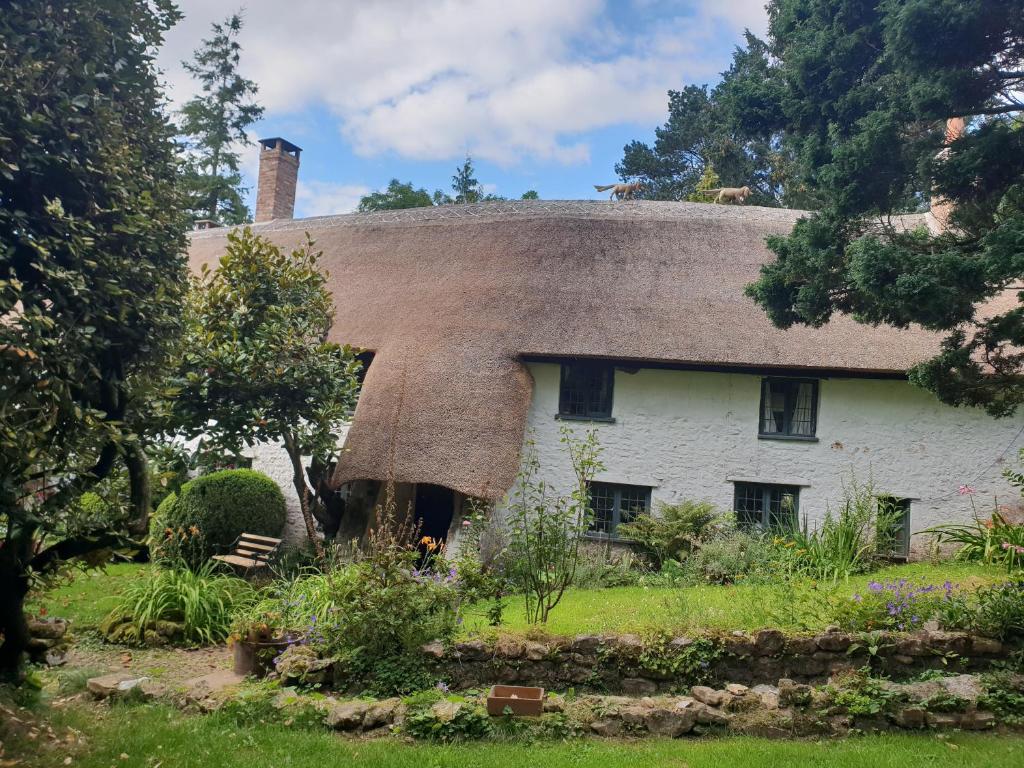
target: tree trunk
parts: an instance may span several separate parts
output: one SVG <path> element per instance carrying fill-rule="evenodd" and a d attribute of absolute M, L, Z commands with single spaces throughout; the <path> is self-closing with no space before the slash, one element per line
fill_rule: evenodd
<path fill-rule="evenodd" d="M 302 456 L 294 437 L 290 431 L 284 431 L 283 436 L 286 450 L 291 461 L 293 472 L 293 484 L 299 499 L 301 511 L 309 539 L 313 544 L 318 558 L 323 559 L 325 554 L 322 542 L 316 532 L 314 519 L 310 508 L 311 500 L 302 465 Z"/>
<path fill-rule="evenodd" d="M 135 537 L 142 537 L 146 535 L 148 530 L 152 499 L 148 459 L 139 441 L 132 441 L 126 445 L 124 457 L 130 483 L 130 503 L 133 513 L 128 524 L 128 532 Z"/>
<path fill-rule="evenodd" d="M 26 566 L 31 555 L 35 527 L 24 527 L 13 536 L 9 534 L 0 551 L 0 632 L 3 636 L 3 642 L 0 646 L 0 678 L 13 682 L 18 680 L 22 661 L 30 639 L 27 621 L 24 612 L 24 602 L 29 590 L 29 575 Z"/>

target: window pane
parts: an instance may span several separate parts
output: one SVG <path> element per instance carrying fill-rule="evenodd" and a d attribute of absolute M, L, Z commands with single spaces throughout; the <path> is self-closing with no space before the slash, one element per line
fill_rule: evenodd
<path fill-rule="evenodd" d="M 794 435 L 813 436 L 814 432 L 813 413 L 813 399 L 814 385 L 810 382 L 800 382 L 797 387 L 797 393 L 792 418 L 790 433 Z"/>
<path fill-rule="evenodd" d="M 623 486 L 621 491 L 620 514 L 620 523 L 632 522 L 639 515 L 645 514 L 649 511 L 647 507 L 649 494 L 647 488 L 637 487 Z"/>
<path fill-rule="evenodd" d="M 611 535 L 613 527 L 614 501 L 614 487 L 604 484 L 592 483 L 590 487 L 590 500 L 593 513 L 593 519 L 590 526 L 590 530 Z"/>
<path fill-rule="evenodd" d="M 877 534 L 879 551 L 897 557 L 905 557 L 909 555 L 910 509 L 910 500 L 897 498 L 889 496 L 881 496 L 877 498 L 878 506 L 879 527 Z"/>
<path fill-rule="evenodd" d="M 762 526 L 763 522 L 763 492 L 760 486 L 739 482 L 736 486 L 734 510 L 737 516 L 737 524 L 746 527 Z"/>
<path fill-rule="evenodd" d="M 794 489 L 778 486 L 768 486 L 767 493 L 770 500 L 768 525 L 773 528 L 787 530 L 794 527 L 796 522 L 796 493 Z"/>
<path fill-rule="evenodd" d="M 581 362 L 563 364 L 561 371 L 561 382 L 559 408 L 560 415 L 583 417 L 610 417 L 612 397 L 613 369 L 610 365 L 599 363 Z"/>

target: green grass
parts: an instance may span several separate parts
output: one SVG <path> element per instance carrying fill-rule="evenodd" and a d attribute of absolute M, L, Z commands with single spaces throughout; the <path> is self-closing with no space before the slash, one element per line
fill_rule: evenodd
<path fill-rule="evenodd" d="M 567 592 L 543 628 L 549 633 L 559 635 L 611 632 L 640 632 L 658 629 L 683 631 L 716 630 L 755 630 L 763 628 L 800 629 L 801 618 L 813 628 L 824 627 L 828 620 L 809 615 L 815 613 L 817 599 L 809 585 L 803 589 L 760 583 L 739 584 L 730 586 L 711 585 L 690 587 L 624 587 L 589 590 L 575 589 Z M 942 584 L 947 578 L 955 583 L 972 584 L 1005 579 L 1005 571 L 999 567 L 970 563 L 946 562 L 938 564 L 922 563 L 894 566 L 869 574 L 856 576 L 834 587 L 835 594 L 845 597 L 866 589 L 868 582 L 905 578 L 914 582 Z M 501 630 L 516 633 L 529 631 L 521 598 L 513 598 L 508 601 Z M 465 619 L 466 632 L 488 631 L 484 606 L 474 606 Z M 821 584 L 818 589 L 831 593 L 833 586 Z"/>
<path fill-rule="evenodd" d="M 74 572 L 69 583 L 57 587 L 43 594 L 30 597 L 28 610 L 37 614 L 43 608 L 47 615 L 69 620 L 74 628 L 80 630 L 94 629 L 117 604 L 126 586 L 143 576 L 149 566 L 129 563 L 108 565 L 105 570 L 94 570 L 83 572 Z"/>
<path fill-rule="evenodd" d="M 666 629 L 678 631 L 756 629 L 772 626 L 783 629 L 797 629 L 797 616 L 813 607 L 814 595 L 777 585 L 751 583 L 732 586 L 662 587 L 626 587 L 591 590 L 573 589 L 566 594 L 544 628 L 549 633 L 562 635 Z M 78 629 L 93 629 L 116 604 L 126 585 L 143 576 L 148 566 L 127 564 L 110 566 L 106 570 L 76 574 L 71 584 L 59 587 L 32 601 L 32 608 L 46 607 L 48 614 L 70 619 Z M 837 594 L 848 595 L 864 590 L 869 581 L 905 578 L 916 582 L 942 584 L 947 578 L 955 583 L 979 583 L 1006 579 L 1005 571 L 999 567 L 970 563 L 946 562 L 938 564 L 918 563 L 890 567 L 871 574 L 854 577 L 836 588 Z M 513 598 L 508 601 L 501 630 L 516 633 L 529 631 L 521 599 Z M 469 611 L 464 625 L 467 632 L 486 630 L 485 606 L 477 606 Z"/>
<path fill-rule="evenodd" d="M 53 714 L 58 736 L 69 726 L 87 735 L 85 746 L 74 749 L 72 765 L 88 768 L 148 766 L 161 765 L 165 768 L 237 768 L 311 766 L 414 768 L 481 768 L 516 766 L 631 768 L 638 765 L 699 768 L 738 765 L 750 768 L 796 765 L 835 768 L 921 768 L 973 766 L 1017 768 L 1024 763 L 1024 738 L 1017 735 L 979 735 L 957 734 L 942 738 L 930 734 L 869 736 L 821 741 L 772 741 L 739 737 L 698 740 L 648 740 L 628 742 L 591 739 L 562 742 L 492 742 L 449 745 L 404 743 L 393 738 L 370 741 L 348 740 L 327 732 L 298 730 L 276 725 L 240 728 L 221 716 L 186 715 L 161 705 L 121 706 L 106 710 L 76 706 Z M 61 767 L 68 752 L 63 747 L 42 749 L 33 741 L 27 763 L 42 768 Z"/>

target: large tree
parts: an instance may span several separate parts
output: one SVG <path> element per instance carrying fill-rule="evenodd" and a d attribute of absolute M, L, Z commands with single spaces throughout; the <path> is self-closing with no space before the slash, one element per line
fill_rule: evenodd
<path fill-rule="evenodd" d="M 692 197 L 702 177 L 712 168 L 724 186 L 750 186 L 753 192 L 752 203 L 763 205 L 808 205 L 812 204 L 791 179 L 793 158 L 776 124 L 778 110 L 763 85 L 772 64 L 766 43 L 747 31 L 745 47 L 736 47 L 730 68 L 712 90 L 705 85 L 688 85 L 677 91 L 669 91 L 668 121 L 656 129 L 654 146 L 636 140 L 625 146 L 623 160 L 616 165 L 616 171 L 623 179 L 637 179 L 646 182 L 644 196 L 651 199 L 682 200 Z"/>
<path fill-rule="evenodd" d="M 1019 0 L 885 0 L 873 4 L 850 0 L 774 0 L 769 5 L 772 66 L 761 86 L 746 95 L 774 107 L 763 112 L 766 130 L 782 130 L 799 157 L 799 176 L 822 204 L 817 214 L 799 221 L 791 235 L 768 241 L 777 257 L 748 290 L 778 326 L 822 325 L 838 310 L 864 322 L 905 327 L 913 323 L 946 334 L 940 355 L 911 370 L 911 378 L 950 404 L 983 406 L 995 415 L 1011 414 L 1024 399 L 1024 315 L 1019 288 L 1024 272 L 1024 131 L 1021 94 L 1024 87 L 1024 17 Z M 947 222 L 937 209 L 939 227 L 907 229 L 893 214 L 926 209 L 930 197 L 953 209 Z M 992 315 L 979 307 L 1000 294 L 1006 299 Z M 945 131 L 950 118 L 966 118 L 967 131 Z"/>
<path fill-rule="evenodd" d="M 166 365 L 168 340 L 175 338 L 185 277 L 184 222 L 179 213 L 173 133 L 165 117 L 152 56 L 164 33 L 179 17 L 169 0 L 87 0 L 56 4 L 39 0 L 7 1 L 0 16 L 0 536 L 0 673 L 16 671 L 28 640 L 22 603 L 35 577 L 52 571 L 64 561 L 118 544 L 121 538 L 106 530 L 61 539 L 63 515 L 71 500 L 106 476 L 138 443 L 130 425 L 137 397 Z"/>
<path fill-rule="evenodd" d="M 247 229 L 229 233 L 226 251 L 213 271 L 205 269 L 194 282 L 186 306 L 186 324 L 174 418 L 189 436 L 204 436 L 208 443 L 233 454 L 262 441 L 281 441 L 292 463 L 293 479 L 310 540 L 319 547 L 314 520 L 318 520 L 331 536 L 341 522 L 336 512 L 323 503 L 318 494 L 340 447 L 340 432 L 356 401 L 360 363 L 352 349 L 326 341 L 334 316 L 333 302 L 311 241 L 289 253 Z M 311 457 L 311 466 L 304 466 L 305 457 Z"/>
<path fill-rule="evenodd" d="M 212 37 L 203 40 L 192 61 L 183 61 L 183 65 L 201 85 L 201 92 L 181 108 L 180 129 L 186 148 L 182 182 L 187 196 L 189 209 L 194 219 L 207 219 L 225 225 L 240 224 L 252 219 L 243 198 L 245 190 L 242 184 L 237 147 L 252 145 L 246 130 L 262 116 L 263 108 L 252 101 L 258 90 L 257 85 L 239 74 L 241 48 L 238 40 L 243 24 L 242 15 L 235 13 L 223 22 L 212 24 Z"/>
<path fill-rule="evenodd" d="M 403 183 L 396 179 L 392 179 L 385 190 L 367 194 L 360 199 L 358 207 L 359 212 L 368 212 L 384 210 L 394 210 L 421 207 L 429 207 L 434 205 L 434 201 L 430 193 L 423 188 L 416 189 L 411 182 Z"/>

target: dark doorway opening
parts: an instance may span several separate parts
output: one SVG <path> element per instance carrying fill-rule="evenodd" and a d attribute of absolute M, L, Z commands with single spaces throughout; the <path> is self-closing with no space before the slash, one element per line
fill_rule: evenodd
<path fill-rule="evenodd" d="M 414 514 L 417 522 L 420 526 L 420 537 L 429 537 L 437 542 L 445 541 L 452 522 L 454 511 L 454 491 L 443 486 L 422 483 L 416 485 Z"/>

